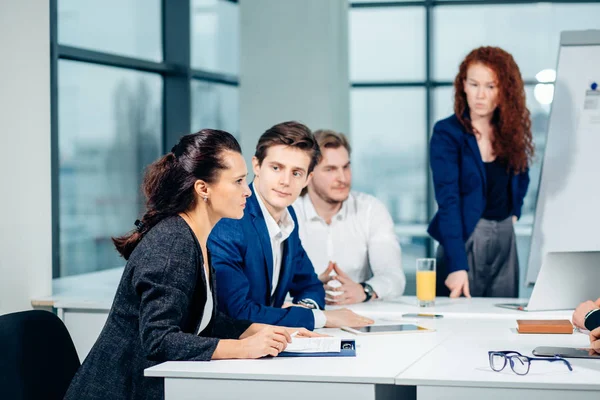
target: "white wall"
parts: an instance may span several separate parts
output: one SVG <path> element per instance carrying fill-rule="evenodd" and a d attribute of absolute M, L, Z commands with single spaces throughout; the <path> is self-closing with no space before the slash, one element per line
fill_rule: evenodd
<path fill-rule="evenodd" d="M 0 314 L 30 308 L 31 297 L 51 295 L 52 262 L 51 251 L 51 190 L 50 147 L 50 64 L 49 1 L 31 0 L 0 0 L 0 53 L 2 57 L 0 64 L 0 277 Z"/>
<path fill-rule="evenodd" d="M 298 120 L 312 129 L 327 128 L 349 133 L 348 15 L 348 0 L 252 0 L 239 2 L 240 12 L 240 121 L 241 143 L 247 162 L 251 159 L 259 136 L 268 128 L 277 123 L 289 120 Z"/>

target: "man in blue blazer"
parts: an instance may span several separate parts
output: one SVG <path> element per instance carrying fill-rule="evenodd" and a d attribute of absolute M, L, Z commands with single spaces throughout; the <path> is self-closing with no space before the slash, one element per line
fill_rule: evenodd
<path fill-rule="evenodd" d="M 311 329 L 323 327 L 363 326 L 373 322 L 369 319 L 358 315 L 346 309 L 323 312 L 325 292 L 298 237 L 298 221 L 291 205 L 309 181 L 318 155 L 318 146 L 308 127 L 296 122 L 286 122 L 274 126 L 265 132 L 259 140 L 253 160 L 254 181 L 251 186 L 252 196 L 246 202 L 247 210 L 241 220 L 223 219 L 214 227 L 208 241 L 212 264 L 216 271 L 218 304 L 220 310 L 233 317 L 243 318 L 256 322 Z M 292 303 L 284 302 L 289 292 Z"/>

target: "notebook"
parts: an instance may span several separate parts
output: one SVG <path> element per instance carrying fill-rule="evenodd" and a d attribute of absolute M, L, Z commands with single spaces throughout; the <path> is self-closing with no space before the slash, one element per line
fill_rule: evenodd
<path fill-rule="evenodd" d="M 517 329 L 519 333 L 524 334 L 573 334 L 573 326 L 569 320 L 517 320 L 518 327 Z"/>
<path fill-rule="evenodd" d="M 286 349 L 277 356 L 279 357 L 343 357 L 356 356 L 356 347 L 355 340 L 347 339 L 342 339 L 338 337 L 318 337 L 314 338 L 293 338 L 291 343 L 289 343 Z"/>

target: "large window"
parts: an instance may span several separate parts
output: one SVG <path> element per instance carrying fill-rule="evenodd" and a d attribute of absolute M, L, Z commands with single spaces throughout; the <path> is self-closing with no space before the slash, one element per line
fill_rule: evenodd
<path fill-rule="evenodd" d="M 423 27 L 425 23 L 425 9 L 420 7 L 389 8 L 367 8 L 357 12 L 353 10 L 350 14 L 349 27 L 349 39 L 350 77 L 352 81 L 392 81 L 425 80 L 425 31 Z M 399 38 L 411 38 L 403 41 Z"/>
<path fill-rule="evenodd" d="M 545 148 L 546 130 L 552 97 L 560 31 L 594 29 L 599 26 L 595 17 L 600 11 L 599 2 L 546 2 L 477 0 L 456 2 L 449 1 L 351 1 L 349 24 L 350 75 L 352 80 L 351 103 L 351 137 L 354 151 L 353 160 L 356 189 L 378 196 L 387 206 L 394 219 L 403 250 L 403 264 L 408 276 L 407 294 L 413 293 L 414 258 L 433 254 L 434 247 L 426 232 L 426 228 L 436 209 L 428 162 L 428 141 L 435 121 L 452 114 L 453 94 L 452 83 L 461 61 L 471 49 L 484 45 L 500 46 L 514 55 L 526 83 L 527 104 L 531 113 L 536 155 L 531 170 L 531 183 L 524 205 L 522 218 L 516 226 L 521 264 L 525 265 L 539 182 L 541 162 Z M 527 290 L 521 287 L 521 294 L 526 295 Z"/>
<path fill-rule="evenodd" d="M 62 45 L 88 49 L 113 54 L 132 57 L 160 62 L 163 58 L 161 19 L 161 0 L 85 0 L 57 0 L 58 14 L 58 43 Z"/>
<path fill-rule="evenodd" d="M 143 208 L 144 202 L 139 190 L 141 174 L 145 166 L 158 157 L 162 149 L 161 131 L 162 83 L 161 75 L 72 61 L 62 60 L 58 63 L 59 152 L 60 156 L 59 191 L 61 240 L 61 261 L 63 274 L 76 274 L 94 269 L 115 267 L 121 264 L 110 238 L 116 234 L 130 230 L 133 217 Z"/>
<path fill-rule="evenodd" d="M 192 33 L 191 40 L 191 63 L 193 67 L 202 70 L 237 75 L 239 71 L 239 12 L 238 5 L 232 2 L 216 0 L 191 0 L 192 13 L 191 28 Z"/>
<path fill-rule="evenodd" d="M 239 102 L 238 87 L 234 86 L 195 80 L 191 82 L 191 104 L 192 108 L 191 115 L 192 131 L 197 131 L 202 128 L 211 127 L 224 130 L 239 138 L 239 120 L 237 117 L 239 114 Z"/>
<path fill-rule="evenodd" d="M 144 169 L 174 144 L 181 135 L 204 128 L 218 128 L 239 136 L 238 109 L 238 8 L 236 2 L 217 0 L 191 0 L 185 1 L 147 0 L 97 1 L 56 0 L 51 2 L 52 51 L 53 219 L 53 276 L 58 277 L 90 272 L 124 265 L 114 248 L 111 237 L 129 232 L 144 209 L 144 199 L 140 189 Z"/>
<path fill-rule="evenodd" d="M 437 80 L 452 80 L 459 64 L 467 53 L 474 48 L 484 45 L 500 46 L 512 54 L 519 66 L 523 77 L 532 81 L 541 70 L 556 67 L 560 33 L 564 30 L 579 30 L 599 27 L 596 16 L 600 9 L 600 4 L 568 4 L 545 2 L 535 4 L 508 4 L 465 5 L 461 6 L 452 5 L 435 7 L 433 11 L 432 28 L 433 64 L 433 77 Z"/>
<path fill-rule="evenodd" d="M 426 177 L 427 163 L 425 150 L 427 137 L 421 134 L 425 129 L 425 108 L 421 106 L 425 101 L 425 90 L 421 88 L 357 88 L 352 91 L 351 100 L 353 160 L 353 184 L 358 188 L 374 195 L 386 204 L 395 221 L 401 224 L 427 223 L 426 190 L 427 182 Z"/>

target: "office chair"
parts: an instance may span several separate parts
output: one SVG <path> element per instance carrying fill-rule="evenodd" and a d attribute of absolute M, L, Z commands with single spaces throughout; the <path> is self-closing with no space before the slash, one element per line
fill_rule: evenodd
<path fill-rule="evenodd" d="M 0 316 L 0 399 L 15 400 L 43 399 L 52 400 L 62 400 L 71 381 L 80 365 L 80 361 L 68 331 L 62 321 L 51 312 L 38 310 L 32 310 L 8 314 Z"/>

